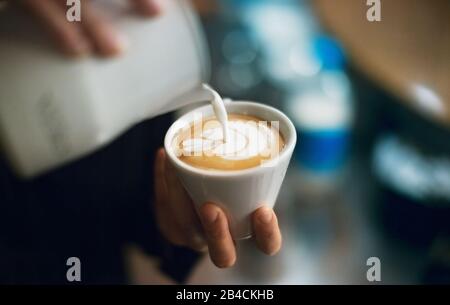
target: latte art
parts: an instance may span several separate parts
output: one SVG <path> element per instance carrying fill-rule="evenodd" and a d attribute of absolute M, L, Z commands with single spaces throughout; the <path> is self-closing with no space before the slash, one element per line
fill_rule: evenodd
<path fill-rule="evenodd" d="M 222 125 L 214 118 L 209 118 L 200 122 L 195 122 L 186 130 L 181 131 L 174 140 L 174 146 L 176 154 L 183 161 L 193 166 L 207 169 L 226 170 L 235 170 L 248 168 L 261 165 L 265 161 L 276 157 L 283 147 L 284 143 L 283 139 L 280 135 L 276 122 L 266 122 L 254 117 L 244 115 L 230 114 L 228 117 L 227 140 L 224 142 L 223 130 Z"/>

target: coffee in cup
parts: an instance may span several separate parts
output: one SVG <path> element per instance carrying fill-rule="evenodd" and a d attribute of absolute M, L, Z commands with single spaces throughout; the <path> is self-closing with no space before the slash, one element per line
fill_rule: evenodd
<path fill-rule="evenodd" d="M 277 157 L 284 146 L 284 140 L 278 128 L 278 122 L 268 122 L 255 116 L 231 113 L 228 115 L 227 130 L 228 134 L 225 141 L 223 125 L 213 116 L 204 119 L 201 117 L 179 132 L 177 136 L 173 138 L 172 148 L 180 160 L 194 167 L 209 170 L 222 170 L 226 171 L 241 170 L 263 165 L 266 161 Z"/>

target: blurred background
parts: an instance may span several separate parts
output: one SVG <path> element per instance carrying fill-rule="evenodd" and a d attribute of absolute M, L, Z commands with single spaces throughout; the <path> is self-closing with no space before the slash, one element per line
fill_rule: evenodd
<path fill-rule="evenodd" d="M 285 284 L 366 283 L 367 259 L 376 256 L 381 260 L 382 283 L 450 283 L 450 30 L 449 1 L 382 1 L 382 22 L 367 22 L 365 1 L 232 0 L 194 1 L 200 11 L 209 42 L 213 64 L 212 85 L 224 95 L 235 99 L 261 101 L 283 110 L 296 123 L 299 139 L 294 158 L 276 206 L 283 229 L 284 247 L 276 257 L 266 257 L 258 252 L 250 240 L 238 244 L 238 261 L 236 267 L 220 271 L 206 258 L 195 267 L 187 282 L 195 284 Z"/>
<path fill-rule="evenodd" d="M 0 239 L 0 283 L 40 282 L 40 276 L 16 280 L 13 274 L 23 274 L 34 265 L 28 258 L 41 237 L 54 234 L 56 224 L 68 236 L 89 236 L 77 243 L 64 242 L 57 233 L 46 242 L 77 252 L 86 243 L 86 253 L 95 248 L 86 265 L 93 270 L 85 282 L 154 284 L 180 282 L 191 284 L 367 284 L 367 259 L 377 256 L 381 263 L 381 284 L 450 283 L 450 2 L 446 0 L 382 0 L 382 22 L 369 22 L 366 18 L 368 7 L 363 0 L 192 0 L 199 13 L 207 37 L 212 63 L 211 85 L 225 97 L 266 103 L 284 111 L 295 123 L 298 133 L 298 144 L 275 208 L 283 231 L 283 249 L 276 256 L 268 257 L 258 252 L 252 240 L 237 242 L 238 260 L 234 267 L 226 270 L 216 268 L 207 256 L 182 249 L 163 248 L 156 251 L 150 246 L 161 242 L 157 237 L 148 241 L 147 213 L 151 213 L 149 205 L 152 158 L 147 154 L 159 146 L 172 118 L 165 116 L 136 126 L 108 147 L 74 164 L 31 182 L 18 182 L 4 162 L 0 159 L 0 180 L 10 192 L 0 195 L 0 200 L 10 203 L 17 199 L 28 203 L 24 208 L 6 204 L 0 206 L 0 234 L 14 231 L 15 237 Z M 62 215 L 73 214 L 74 219 L 55 218 L 53 223 L 27 231 L 24 224 L 36 224 L 41 214 L 39 198 L 45 202 L 57 198 L 62 205 L 46 207 Z M 48 274 L 51 262 L 59 259 L 65 268 L 65 251 L 61 253 L 46 253 L 47 260 L 35 274 L 49 275 L 50 283 L 61 276 Z M 126 247 L 123 255 L 111 251 L 124 241 L 141 245 Z M 156 263 L 149 254 L 163 257 L 163 276 L 155 270 Z M 89 185 L 98 185 L 98 193 L 85 195 L 78 191 Z M 140 140 L 150 134 L 159 139 L 155 147 Z M 142 149 L 145 162 L 138 161 L 133 148 Z M 112 198 L 110 202 L 101 202 L 103 192 Z M 77 231 L 80 222 L 91 231 Z M 138 173 L 127 180 L 124 172 Z M 105 175 L 115 181 L 113 185 L 108 184 Z M 1 270 L 12 270 L 9 276 Z M 110 169 L 111 161 L 118 166 Z"/>

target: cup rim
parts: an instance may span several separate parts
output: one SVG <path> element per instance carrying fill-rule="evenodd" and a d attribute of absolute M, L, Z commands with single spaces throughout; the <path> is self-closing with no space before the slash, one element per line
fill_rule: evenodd
<path fill-rule="evenodd" d="M 285 139 L 285 146 L 284 148 L 277 157 L 267 161 L 266 166 L 257 166 L 245 169 L 235 170 L 218 170 L 214 169 L 210 170 L 197 168 L 182 161 L 175 155 L 171 146 L 173 138 L 178 131 L 174 130 L 178 123 L 190 116 L 194 113 L 205 109 L 212 106 L 208 104 L 194 109 L 186 113 L 176 120 L 172 124 L 166 133 L 164 140 L 164 145 L 166 153 L 172 163 L 180 169 L 188 172 L 210 177 L 229 177 L 253 175 L 267 170 L 276 167 L 276 163 L 286 158 L 290 158 L 295 146 L 297 139 L 297 134 L 294 125 L 288 117 L 281 111 L 273 107 L 261 103 L 248 101 L 231 101 L 225 105 L 226 109 L 230 105 L 245 106 L 263 109 L 275 113 L 286 127 L 291 135 L 291 136 L 286 142 L 286 135 L 282 134 Z M 253 115 L 251 112 L 249 115 Z"/>

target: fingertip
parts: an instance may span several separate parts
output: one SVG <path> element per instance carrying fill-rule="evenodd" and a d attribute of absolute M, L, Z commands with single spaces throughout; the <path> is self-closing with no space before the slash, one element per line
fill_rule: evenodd
<path fill-rule="evenodd" d="M 156 156 L 158 160 L 164 160 L 165 158 L 165 149 L 162 147 L 160 147 L 157 151 Z"/>
<path fill-rule="evenodd" d="M 120 55 L 124 53 L 128 50 L 129 46 L 129 42 L 128 38 L 121 33 L 117 32 L 113 34 L 115 35 L 114 36 L 113 40 L 114 49 L 113 51 L 115 55 Z"/>
<path fill-rule="evenodd" d="M 228 220 L 224 211 L 216 205 L 212 203 L 205 203 L 199 210 L 200 217 L 208 244 L 209 251 L 212 262 L 219 268 L 227 268 L 233 266 L 236 261 L 236 252 L 235 247 L 228 225 Z"/>
<path fill-rule="evenodd" d="M 153 172 L 154 170 L 155 187 L 155 191 L 157 198 L 158 199 L 161 194 L 161 193 L 165 193 L 167 191 L 167 187 L 165 183 L 165 152 L 163 148 L 161 148 L 157 151 L 154 163 L 154 167 Z"/>
<path fill-rule="evenodd" d="M 102 56 L 111 57 L 119 56 L 126 52 L 129 45 L 128 41 L 125 36 L 119 33 L 114 29 L 106 25 L 103 31 L 99 31 L 97 43 L 98 51 Z"/>
<path fill-rule="evenodd" d="M 165 153 L 164 148 L 159 148 L 156 153 L 155 164 L 155 168 L 161 168 L 165 161 Z"/>
<path fill-rule="evenodd" d="M 136 6 L 140 13 L 146 16 L 152 17 L 160 15 L 162 12 L 162 1 L 152 0 L 135 0 Z"/>
<path fill-rule="evenodd" d="M 236 261 L 236 256 L 237 255 L 233 254 L 228 257 L 224 259 L 216 259 L 212 258 L 213 262 L 218 268 L 222 269 L 229 268 L 235 265 Z"/>
<path fill-rule="evenodd" d="M 127 38 L 115 29 L 111 24 L 107 18 L 88 1 L 83 2 L 83 16 L 84 14 L 82 25 L 85 33 L 89 36 L 90 40 L 93 44 L 98 55 L 106 57 L 112 57 L 120 55 L 125 52 L 128 46 L 128 42 Z"/>
<path fill-rule="evenodd" d="M 200 217 L 204 226 L 210 226 L 214 224 L 218 219 L 220 215 L 221 211 L 217 206 L 211 203 L 206 203 L 201 206 L 200 211 Z"/>
<path fill-rule="evenodd" d="M 254 215 L 254 219 L 259 223 L 263 225 L 270 225 L 272 222 L 274 214 L 273 210 L 267 207 L 263 206 L 255 211 Z"/>
<path fill-rule="evenodd" d="M 279 254 L 277 253 L 281 250 L 282 244 L 282 239 L 281 234 L 279 237 L 279 241 L 275 242 L 271 245 L 267 246 L 266 247 L 263 251 L 266 255 L 271 256 L 275 256 L 273 255 Z"/>
<path fill-rule="evenodd" d="M 270 256 L 274 255 L 280 251 L 282 244 L 282 238 L 278 223 L 277 217 L 273 210 L 266 207 L 262 207 L 253 213 L 253 228 L 255 237 L 257 244 L 261 251 Z"/>

